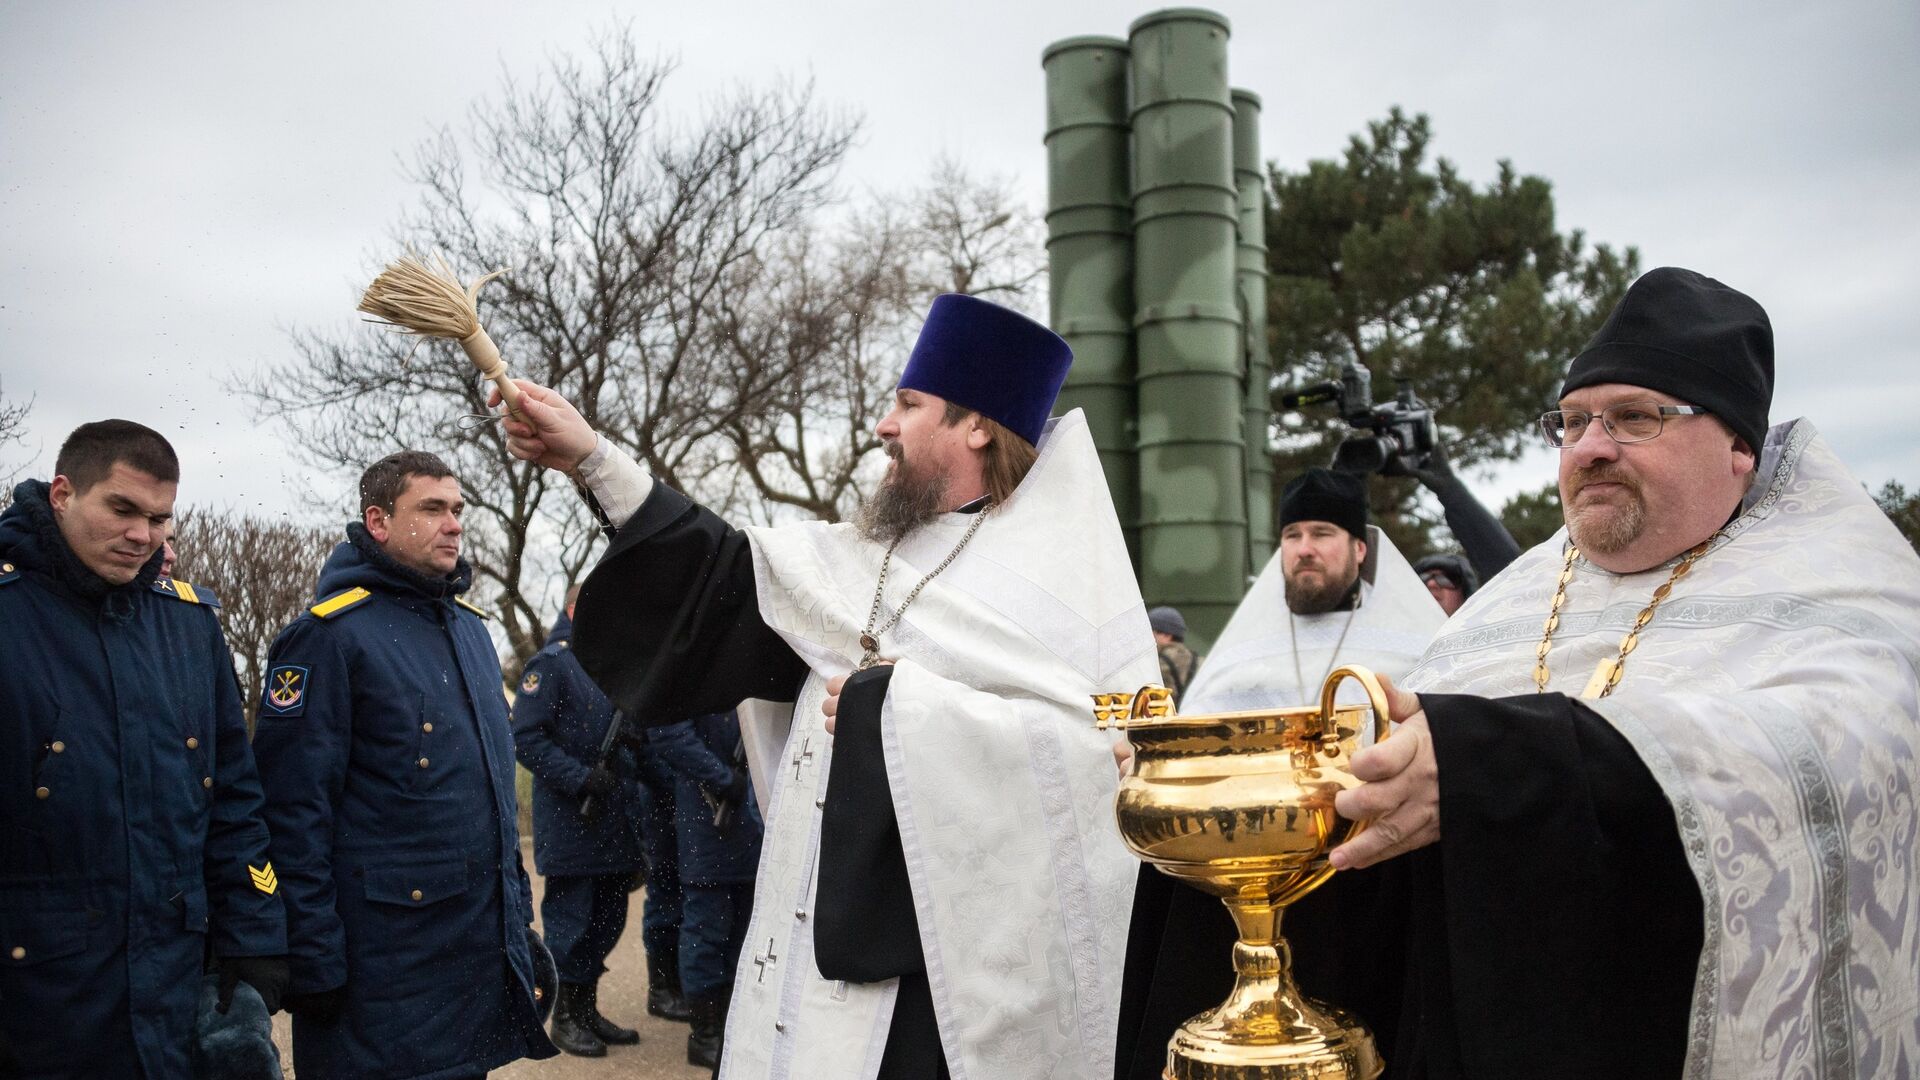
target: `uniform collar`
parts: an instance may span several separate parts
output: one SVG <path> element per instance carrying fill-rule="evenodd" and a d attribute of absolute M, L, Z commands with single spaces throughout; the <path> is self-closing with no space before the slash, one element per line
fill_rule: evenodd
<path fill-rule="evenodd" d="M 326 596 L 357 586 L 391 594 L 420 597 L 438 601 L 449 601 L 468 590 L 472 577 L 472 566 L 462 557 L 452 572 L 443 576 L 427 575 L 401 564 L 383 550 L 359 521 L 346 526 L 347 541 L 336 547 L 321 572 L 316 595 Z"/>

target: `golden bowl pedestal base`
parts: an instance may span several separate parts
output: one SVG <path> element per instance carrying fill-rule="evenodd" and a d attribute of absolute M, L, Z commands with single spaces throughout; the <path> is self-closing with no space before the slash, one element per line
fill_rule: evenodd
<path fill-rule="evenodd" d="M 1371 1034 L 1361 1022 L 1342 1010 L 1303 997 L 1293 983 L 1286 943 L 1279 939 L 1272 945 L 1235 944 L 1233 957 L 1237 975 L 1235 988 L 1223 1004 L 1185 1022 L 1170 1040 L 1164 1080 L 1376 1080 L 1384 1067 Z"/>

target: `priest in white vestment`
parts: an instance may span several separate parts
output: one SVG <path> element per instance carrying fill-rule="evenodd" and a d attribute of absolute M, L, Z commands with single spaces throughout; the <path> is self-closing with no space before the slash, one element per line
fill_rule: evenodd
<path fill-rule="evenodd" d="M 1640 278 L 1570 368 L 1558 405 L 1541 419 L 1547 441 L 1558 448 L 1565 527 L 1467 600 L 1392 698 L 1397 732 L 1353 761 L 1366 784 L 1336 797 L 1340 813 L 1375 824 L 1331 856 L 1343 872 L 1288 913 L 1301 988 L 1353 1009 L 1376 1030 L 1390 1076 L 1676 1076 L 1733 1080 L 1920 1076 L 1920 559 L 1806 419 L 1770 426 L 1774 345 L 1766 314 L 1750 297 L 1691 271 L 1663 267 Z M 1324 893 L 1345 905 L 1325 935 L 1299 935 Z M 1150 992 L 1129 967 L 1128 999 Z"/>
<path fill-rule="evenodd" d="M 1369 524 L 1364 478 L 1313 467 L 1284 487 L 1279 508 L 1280 546 L 1236 610 L 1180 704 L 1182 713 L 1220 712 L 1316 704 L 1325 678 L 1338 666 L 1357 663 L 1393 678 L 1411 670 L 1446 616 L 1404 558 L 1380 530 Z M 1361 691 L 1351 683 L 1342 687 L 1342 703 Z"/>
<path fill-rule="evenodd" d="M 784 718 L 751 708 L 753 769 L 770 788 L 766 841 L 722 1050 L 722 1078 L 1104 1078 L 1110 1073 L 1127 914 L 1137 867 L 1112 826 L 1112 740 L 1091 722 L 1091 694 L 1155 681 L 1157 666 L 1149 625 L 1083 416 L 1047 419 L 1071 358 L 1064 342 L 1036 322 L 970 296 L 938 298 L 897 389 L 894 409 L 876 428 L 894 464 L 859 522 L 736 530 L 639 470 L 552 393 L 529 385 L 528 423 L 507 424 L 516 454 L 576 473 L 618 535 L 580 594 L 574 652 L 616 703 L 642 724 L 665 723 L 753 698 L 795 703 Z"/>

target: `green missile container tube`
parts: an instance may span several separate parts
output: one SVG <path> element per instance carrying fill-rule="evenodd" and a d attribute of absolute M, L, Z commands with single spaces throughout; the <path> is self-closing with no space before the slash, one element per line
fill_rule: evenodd
<path fill-rule="evenodd" d="M 1241 312 L 1236 293 L 1239 196 L 1233 173 L 1233 111 L 1227 79 L 1228 20 L 1216 12 L 1184 7 L 1156 12 L 1136 20 L 1129 29 L 1134 247 L 1134 316 L 1139 453 L 1141 586 L 1148 602 L 1173 604 L 1186 615 L 1190 643 L 1203 652 L 1223 628 L 1245 590 L 1248 552 L 1245 355 Z"/>
<path fill-rule="evenodd" d="M 1134 276 L 1127 103 L 1127 42 L 1116 38 L 1088 36 L 1063 39 L 1042 52 L 1047 117 L 1046 136 L 1049 188 L 1047 213 L 1051 325 L 1072 347 L 1075 358 L 1056 410 L 1084 409 L 1129 550 L 1138 566 L 1139 488 L 1136 443 L 1136 391 L 1132 328 Z"/>
<path fill-rule="evenodd" d="M 1273 464 L 1269 441 L 1271 364 L 1268 337 L 1268 286 L 1265 181 L 1260 146 L 1261 99 L 1251 91 L 1238 89 L 1232 91 L 1234 163 L 1238 200 L 1237 282 L 1244 327 L 1246 382 L 1245 414 L 1247 509 L 1249 528 L 1249 574 L 1257 573 L 1271 556 L 1275 547 L 1272 483 Z"/>

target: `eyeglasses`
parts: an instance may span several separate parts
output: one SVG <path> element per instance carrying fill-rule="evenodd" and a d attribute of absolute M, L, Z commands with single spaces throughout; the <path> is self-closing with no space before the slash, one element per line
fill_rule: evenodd
<path fill-rule="evenodd" d="M 1665 405 L 1652 402 L 1629 402 L 1610 406 L 1598 414 L 1604 432 L 1618 444 L 1628 444 L 1649 441 L 1661 434 L 1666 417 L 1705 415 L 1711 411 L 1702 407 Z M 1549 446 L 1560 449 L 1576 444 L 1585 434 L 1595 414 L 1574 410 L 1553 410 L 1539 417 L 1540 430 Z"/>

